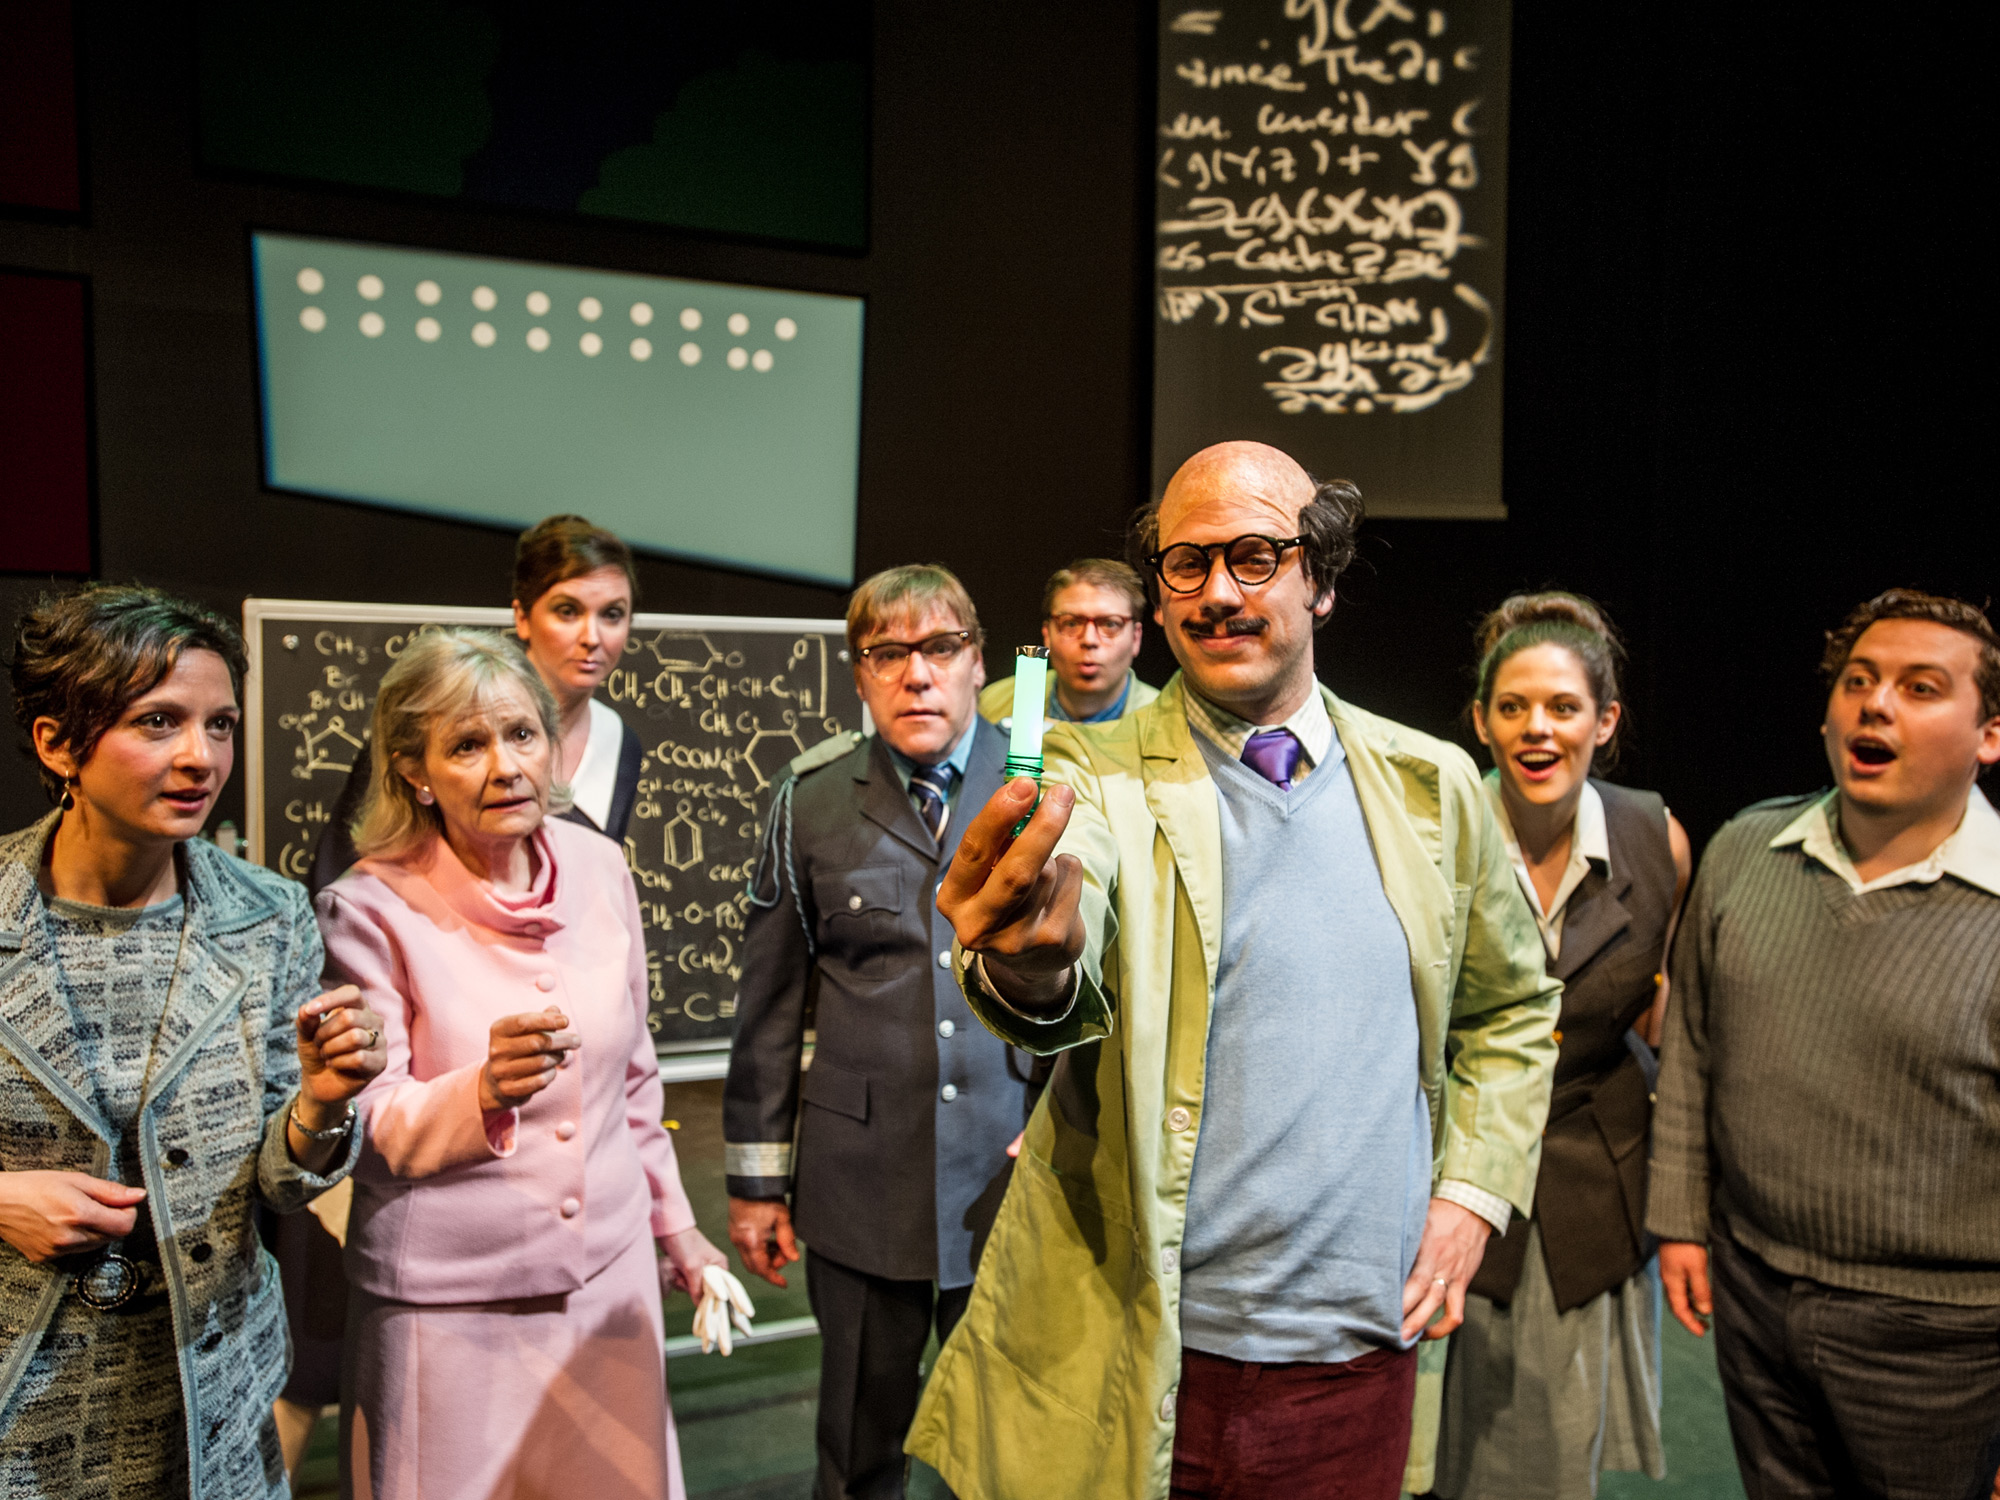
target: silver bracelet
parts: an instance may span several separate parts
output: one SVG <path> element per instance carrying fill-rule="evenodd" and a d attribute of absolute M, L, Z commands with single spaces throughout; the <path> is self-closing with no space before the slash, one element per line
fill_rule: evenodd
<path fill-rule="evenodd" d="M 315 1130 L 306 1126 L 300 1119 L 297 1112 L 297 1098 L 289 1112 L 289 1123 L 306 1138 L 317 1143 L 331 1142 L 345 1137 L 351 1132 L 358 1115 L 354 1102 L 350 1099 L 346 1103 L 346 1112 L 340 1123 L 327 1129 Z"/>

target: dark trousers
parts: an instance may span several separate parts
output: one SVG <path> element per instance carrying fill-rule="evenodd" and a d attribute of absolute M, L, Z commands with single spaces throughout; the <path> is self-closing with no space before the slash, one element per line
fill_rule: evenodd
<path fill-rule="evenodd" d="M 1174 1500 L 1260 1500 L 1264 1497 L 1309 1496 L 1316 1500 L 1394 1500 L 1400 1493 L 1411 1436 L 1417 1362 L 1415 1351 L 1377 1350 L 1342 1363 L 1256 1364 L 1190 1350 L 1183 1354 L 1170 1492 Z"/>
<path fill-rule="evenodd" d="M 806 1263 L 809 1297 L 823 1346 L 816 1436 L 818 1453 L 814 1500 L 902 1500 L 906 1469 L 903 1445 L 921 1391 L 921 1361 L 934 1323 L 941 1346 L 965 1310 L 972 1287 L 942 1290 L 930 1283 L 877 1278 L 830 1260 L 807 1247 Z"/>
<path fill-rule="evenodd" d="M 1749 1500 L 1988 1500 L 2000 1465 L 2000 1307 L 1961 1307 L 1844 1290 L 1780 1273 L 1717 1230 L 1710 1261 L 1717 1357 L 1739 1466 Z"/>

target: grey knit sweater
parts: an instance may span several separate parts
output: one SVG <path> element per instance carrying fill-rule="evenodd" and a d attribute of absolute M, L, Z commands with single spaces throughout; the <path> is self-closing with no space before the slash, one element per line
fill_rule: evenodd
<path fill-rule="evenodd" d="M 1957 1305 L 2000 1305 L 2000 898 L 1951 876 L 1859 895 L 1797 846 L 1768 847 L 1810 799 L 1788 799 L 1750 807 L 1717 833 L 1702 861 L 1676 943 L 1654 1130 L 1647 1227 L 1665 1239 L 1707 1241 L 1712 1210 L 1725 1218 L 1731 1237 L 1779 1270 L 1839 1287 Z"/>

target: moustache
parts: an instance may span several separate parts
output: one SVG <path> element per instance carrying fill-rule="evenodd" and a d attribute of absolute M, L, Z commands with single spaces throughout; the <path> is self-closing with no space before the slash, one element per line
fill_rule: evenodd
<path fill-rule="evenodd" d="M 1217 619 L 1191 619 L 1184 622 L 1182 628 L 1185 633 L 1196 636 L 1245 636 L 1263 633 L 1267 628 L 1267 622 L 1254 616 L 1236 614 Z"/>

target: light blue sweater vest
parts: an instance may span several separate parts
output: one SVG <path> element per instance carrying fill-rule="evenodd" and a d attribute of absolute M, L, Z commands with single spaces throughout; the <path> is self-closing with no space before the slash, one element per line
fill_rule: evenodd
<path fill-rule="evenodd" d="M 1181 1329 L 1186 1347 L 1250 1362 L 1341 1362 L 1382 1347 L 1401 1347 L 1401 1288 L 1415 1260 L 1430 1198 L 1431 1137 L 1418 1066 L 1419 1043 L 1406 937 L 1385 893 L 1349 767 L 1337 742 L 1306 780 L 1285 793 L 1196 733 L 1218 791 L 1223 863 L 1223 931 L 1182 1257 Z"/>

